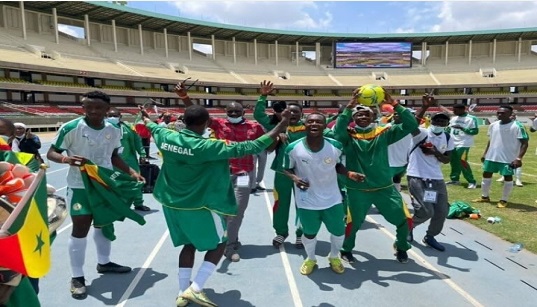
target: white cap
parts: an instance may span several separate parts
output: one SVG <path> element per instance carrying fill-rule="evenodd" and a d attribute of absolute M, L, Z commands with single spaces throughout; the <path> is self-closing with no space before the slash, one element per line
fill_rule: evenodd
<path fill-rule="evenodd" d="M 15 125 L 14 126 L 17 128 L 20 128 L 18 127 L 25 129 L 26 129 L 26 125 L 22 123 L 18 122 L 17 122 L 13 124 Z"/>

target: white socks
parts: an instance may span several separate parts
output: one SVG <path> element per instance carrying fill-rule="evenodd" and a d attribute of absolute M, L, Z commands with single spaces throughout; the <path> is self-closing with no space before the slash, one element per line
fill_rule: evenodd
<path fill-rule="evenodd" d="M 80 277 L 84 277 L 83 267 L 85 260 L 85 255 L 87 243 L 87 238 L 77 238 L 70 236 L 68 243 L 68 249 L 70 260 L 71 269 L 73 278 Z"/>
<path fill-rule="evenodd" d="M 515 170 L 515 179 L 521 181 L 522 169 L 521 167 L 517 168 Z"/>
<path fill-rule="evenodd" d="M 181 293 L 185 291 L 190 285 L 190 282 L 193 268 L 179 267 L 178 271 L 178 275 L 179 287 Z"/>
<path fill-rule="evenodd" d="M 110 262 L 111 245 L 111 241 L 104 236 L 102 232 L 102 229 L 98 228 L 94 228 L 94 239 L 96 246 L 97 253 L 98 263 L 102 265 L 106 264 Z"/>
<path fill-rule="evenodd" d="M 510 195 L 513 189 L 514 183 L 513 185 L 513 181 L 504 181 L 503 187 L 503 191 L 501 200 L 508 201 Z"/>
<path fill-rule="evenodd" d="M 485 197 L 489 197 L 490 191 L 491 186 L 492 178 L 482 178 L 482 196 Z"/>
<path fill-rule="evenodd" d="M 302 238 L 302 242 L 304 246 L 305 251 L 308 259 L 316 261 L 315 251 L 317 240 L 317 238 L 309 239 L 307 237 L 303 235 Z"/>
<path fill-rule="evenodd" d="M 199 269 L 197 274 L 193 281 L 191 286 L 192 288 L 195 292 L 199 292 L 203 289 L 204 285 L 209 277 L 210 277 L 216 268 L 216 265 L 210 262 L 206 261 L 204 261 Z"/>
<path fill-rule="evenodd" d="M 344 240 L 345 236 L 344 235 L 338 236 L 331 235 L 330 239 L 331 243 L 331 247 L 330 258 L 337 258 L 339 257 L 339 253 L 342 247 Z"/>

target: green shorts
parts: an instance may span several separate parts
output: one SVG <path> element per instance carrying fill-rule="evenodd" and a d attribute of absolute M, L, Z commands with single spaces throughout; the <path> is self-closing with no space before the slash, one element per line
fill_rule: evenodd
<path fill-rule="evenodd" d="M 163 206 L 163 211 L 174 247 L 189 244 L 193 245 L 198 251 L 206 251 L 216 249 L 219 244 L 227 241 L 227 223 L 224 215 L 219 214 L 213 211 L 207 209 L 187 210 L 182 210 Z"/>
<path fill-rule="evenodd" d="M 66 202 L 70 209 L 70 215 L 73 216 L 89 215 L 93 215 L 85 189 L 77 188 L 67 188 L 66 197 Z"/>
<path fill-rule="evenodd" d="M 317 235 L 320 229 L 322 223 L 324 223 L 329 233 L 335 236 L 340 236 L 345 234 L 345 223 L 344 219 L 345 213 L 343 204 L 338 204 L 329 208 L 321 210 L 314 210 L 298 208 L 298 213 L 303 231 L 305 235 Z"/>
<path fill-rule="evenodd" d="M 493 173 L 498 173 L 503 176 L 510 176 L 514 175 L 515 170 L 514 169 L 510 167 L 510 163 L 506 163 L 496 162 L 488 160 L 485 160 L 483 164 L 483 170 L 484 172 Z"/>
<path fill-rule="evenodd" d="M 399 167 L 390 167 L 390 169 L 392 173 L 392 177 L 395 177 L 396 175 L 400 175 L 398 176 L 403 177 L 406 172 L 407 168 L 407 166 L 401 166 Z"/>

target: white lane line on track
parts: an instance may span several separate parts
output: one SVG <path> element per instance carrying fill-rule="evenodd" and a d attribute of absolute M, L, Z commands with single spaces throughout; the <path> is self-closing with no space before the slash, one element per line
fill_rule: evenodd
<path fill-rule="evenodd" d="M 53 173 L 60 172 L 58 171 L 63 171 L 69 169 L 69 167 L 66 167 L 62 168 L 52 171 L 45 173 L 48 175 L 52 174 Z"/>
<path fill-rule="evenodd" d="M 135 277 L 132 281 L 119 301 L 120 303 L 115 306 L 119 307 L 123 307 L 127 303 L 128 299 L 139 282 L 149 266 L 152 262 L 161 248 L 164 242 L 170 234 L 168 230 L 164 232 L 164 233 L 158 242 L 153 249 L 151 253 L 146 260 Z"/>
<path fill-rule="evenodd" d="M 299 293 L 298 288 L 293 275 L 288 256 L 285 249 L 284 245 L 282 244 L 279 249 L 279 251 L 286 276 L 293 300 L 294 306 L 297 307 L 302 307 L 303 305 Z M 267 191 L 263 191 L 264 196 L 271 221 L 273 216 L 272 207 Z M 263 180 L 262 182 L 262 186 L 266 186 Z"/>
<path fill-rule="evenodd" d="M 472 305 L 478 307 L 485 307 L 483 305 L 462 288 L 449 278 L 450 277 L 439 271 L 435 266 L 428 262 L 428 261 L 412 250 L 408 250 L 407 252 L 412 255 L 413 259 L 430 270 L 450 287 L 459 294 L 465 299 Z M 378 227 L 382 232 L 395 241 L 396 237 L 391 233 L 383 227 Z M 369 216 L 365 217 L 369 222 L 381 225 L 380 223 L 379 223 Z"/>

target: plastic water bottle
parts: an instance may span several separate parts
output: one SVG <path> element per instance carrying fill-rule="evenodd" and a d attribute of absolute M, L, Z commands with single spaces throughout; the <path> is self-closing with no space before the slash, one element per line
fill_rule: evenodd
<path fill-rule="evenodd" d="M 524 246 L 522 243 L 516 243 L 510 247 L 509 250 L 512 253 L 516 253 L 522 250 Z"/>

